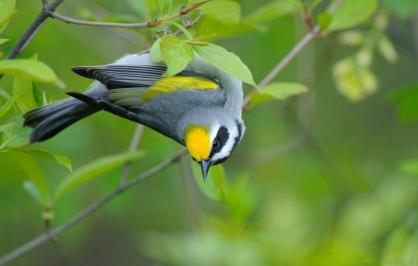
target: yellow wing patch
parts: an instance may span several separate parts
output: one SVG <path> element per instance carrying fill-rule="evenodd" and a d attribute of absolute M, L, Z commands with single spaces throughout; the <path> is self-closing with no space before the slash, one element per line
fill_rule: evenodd
<path fill-rule="evenodd" d="M 210 89 L 218 89 L 218 84 L 212 81 L 203 78 L 197 77 L 191 77 L 176 76 L 164 78 L 158 81 L 146 91 L 143 95 L 142 99 L 146 101 L 151 99 L 162 94 L 170 93 L 179 90 L 186 90 L 201 89 L 205 90 Z"/>
<path fill-rule="evenodd" d="M 210 141 L 209 130 L 201 126 L 195 126 L 189 128 L 186 132 L 185 137 L 185 141 L 186 147 L 193 158 L 198 161 L 205 160 L 209 158 L 211 148 Z"/>

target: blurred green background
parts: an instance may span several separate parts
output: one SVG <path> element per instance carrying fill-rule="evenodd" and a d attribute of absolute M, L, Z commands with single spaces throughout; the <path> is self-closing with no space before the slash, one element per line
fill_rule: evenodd
<path fill-rule="evenodd" d="M 224 165 L 230 200 L 227 204 L 208 198 L 190 177 L 176 164 L 143 182 L 117 198 L 91 217 L 60 235 L 58 239 L 19 259 L 10 265 L 335 265 L 418 265 L 418 50 L 418 17 L 415 13 L 418 2 L 413 0 L 389 0 L 380 2 L 376 14 L 364 24 L 348 32 L 331 33 L 314 42 L 277 77 L 277 81 L 302 82 L 308 86 L 310 92 L 282 101 L 272 101 L 255 107 L 243 115 L 247 128 L 245 137 L 232 157 Z M 141 51 L 149 47 L 151 33 L 141 30 L 92 28 L 65 24 L 50 18 L 20 57 L 27 58 L 38 52 L 38 59 L 48 64 L 66 84 L 66 90 L 82 91 L 92 82 L 71 72 L 73 66 L 106 64 L 126 54 Z M 260 81 L 307 31 L 301 13 L 285 16 L 274 16 L 265 22 L 265 28 L 241 33 L 229 32 L 212 40 L 239 55 L 252 71 L 256 81 Z M 103 112 L 86 119 L 67 129 L 54 138 L 35 147 L 69 155 L 75 169 L 99 157 L 123 152 L 127 149 L 135 127 L 133 123 Z M 4 254 L 43 232 L 42 209 L 21 186 L 26 177 L 16 157 L 0 154 L 0 254 Z M 54 207 L 53 226 L 60 225 L 90 203 L 118 186 L 122 169 L 117 169 L 67 194 Z M 144 20 L 142 0 L 113 1 L 109 0 L 66 0 L 58 9 L 61 13 L 74 17 L 88 17 L 93 13 L 101 18 L 112 16 L 125 21 Z M 146 129 L 138 147 L 147 154 L 132 164 L 132 177 L 170 156 L 180 148 L 178 144 Z M 42 8 L 39 1 L 17 0 L 17 12 L 1 37 L 11 39 L 0 48 L 6 54 Z M 42 167 L 50 187 L 55 187 L 69 171 L 49 160 L 37 160 Z M 240 4 L 244 17 L 270 1 L 241 0 Z M 50 85 L 39 84 L 50 99 L 65 98 L 64 91 Z M 223 26 L 217 27 L 203 20 L 194 33 L 204 35 L 205 31 L 222 32 Z M 314 17 L 326 8 L 330 1 L 323 1 L 313 13 Z M 12 80 L 6 76 L 1 82 L 2 87 L 9 88 Z M 379 43 L 377 36 L 384 36 L 389 43 Z M 341 61 L 355 56 L 356 63 Z M 356 64 L 364 58 L 367 62 L 360 67 Z M 188 165 L 189 157 L 182 164 Z"/>

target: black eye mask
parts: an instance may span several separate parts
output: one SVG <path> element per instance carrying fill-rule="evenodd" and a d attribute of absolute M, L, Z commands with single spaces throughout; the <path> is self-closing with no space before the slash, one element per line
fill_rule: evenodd
<path fill-rule="evenodd" d="M 210 152 L 209 158 L 210 158 L 215 154 L 222 150 L 223 147 L 226 143 L 229 137 L 229 133 L 226 127 L 223 126 L 222 125 L 218 131 L 217 135 L 213 141 L 211 153 Z"/>

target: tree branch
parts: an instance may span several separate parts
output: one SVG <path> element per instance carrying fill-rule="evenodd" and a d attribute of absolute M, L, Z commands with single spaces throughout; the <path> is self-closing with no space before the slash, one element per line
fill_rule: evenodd
<path fill-rule="evenodd" d="M 62 15 L 56 12 L 51 12 L 49 15 L 51 18 L 56 19 L 69 24 L 81 25 L 86 26 L 103 27 L 124 28 L 128 29 L 135 28 L 144 28 L 151 27 L 151 23 L 155 23 L 156 22 L 152 22 L 130 23 L 116 23 L 108 22 L 92 21 L 82 20 L 76 19 Z"/>
<path fill-rule="evenodd" d="M 42 0 L 42 5 L 43 7 L 41 11 L 32 23 L 19 39 L 10 52 L 6 55 L 5 59 L 14 59 L 22 52 L 35 35 L 41 28 L 45 22 L 49 17 L 57 19 L 67 23 L 89 26 L 106 27 L 129 28 L 144 28 L 157 27 L 164 23 L 176 18 L 184 16 L 195 10 L 207 2 L 207 0 L 198 2 L 190 6 L 183 7 L 178 13 L 166 16 L 154 21 L 138 23 L 111 23 L 103 22 L 87 21 L 70 18 L 55 12 L 56 8 L 65 0 L 55 0 L 49 4 L 47 0 Z"/>
<path fill-rule="evenodd" d="M 193 20 L 189 22 L 191 23 L 187 24 L 184 24 L 185 28 L 188 29 L 193 27 L 202 19 L 203 15 L 201 14 L 200 14 Z M 173 34 L 177 36 L 182 35 L 183 31 L 179 29 Z"/>
<path fill-rule="evenodd" d="M 41 235 L 37 237 L 6 255 L 0 258 L 0 265 L 4 265 L 33 250 L 53 239 L 74 225 L 82 221 L 94 213 L 113 199 L 120 194 L 136 185 L 138 183 L 160 172 L 178 161 L 186 154 L 185 150 L 182 150 L 171 158 L 151 168 L 144 173 L 131 180 L 95 202 L 65 223 L 46 234 Z"/>
<path fill-rule="evenodd" d="M 128 150 L 130 151 L 128 152 L 133 152 L 136 150 L 140 140 L 141 139 L 144 128 L 144 126 L 140 124 L 138 124 L 135 129 L 135 131 L 131 139 L 131 142 Z M 131 162 L 128 162 L 124 165 L 123 170 L 123 174 L 121 175 L 120 182 L 120 186 L 122 186 L 126 184 L 129 174 L 130 170 Z"/>
<path fill-rule="evenodd" d="M 266 85 L 272 81 L 278 74 L 282 72 L 285 67 L 310 43 L 320 34 L 321 30 L 319 26 L 316 26 L 312 31 L 306 34 L 304 38 L 300 40 L 284 58 L 273 68 L 270 72 L 254 89 L 258 88 L 260 90 Z M 250 95 L 247 95 L 244 99 L 244 109 L 247 109 L 250 102 Z"/>
<path fill-rule="evenodd" d="M 184 16 L 195 10 L 208 1 L 201 1 L 189 6 L 183 7 L 178 13 L 171 15 L 165 16 L 153 21 L 136 23 L 119 23 L 109 22 L 91 21 L 76 19 L 69 17 L 63 15 L 56 12 L 50 12 L 48 15 L 52 18 L 62 21 L 66 23 L 87 26 L 100 27 L 123 28 L 129 29 L 134 28 L 148 28 L 157 27 L 167 22 L 176 18 Z"/>
<path fill-rule="evenodd" d="M 31 40 L 36 33 L 40 30 L 46 20 L 49 16 L 49 13 L 55 11 L 56 9 L 64 0 L 55 0 L 49 5 L 46 0 L 42 0 L 43 6 L 42 10 L 35 19 L 29 27 L 19 39 L 14 46 L 11 51 L 7 54 L 6 59 L 12 59 L 17 57 L 23 50 Z"/>

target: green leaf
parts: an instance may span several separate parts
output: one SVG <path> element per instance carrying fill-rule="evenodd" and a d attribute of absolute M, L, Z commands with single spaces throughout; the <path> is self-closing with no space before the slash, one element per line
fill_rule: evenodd
<path fill-rule="evenodd" d="M 402 122 L 411 122 L 418 121 L 418 84 L 412 84 L 403 87 L 390 95 L 392 102 L 397 106 L 398 110 L 398 116 Z"/>
<path fill-rule="evenodd" d="M 12 132 L 12 130 L 14 126 L 17 123 L 8 123 L 0 125 L 0 134 L 6 134 L 7 136 L 11 136 Z"/>
<path fill-rule="evenodd" d="M 28 80 L 16 78 L 13 85 L 13 98 L 7 97 L 7 92 L 1 89 L 1 96 L 5 96 L 9 99 L 0 106 L 0 118 L 7 114 L 11 107 L 16 103 L 21 111 L 25 112 L 30 110 L 37 106 L 33 99 L 32 86 L 32 82 Z"/>
<path fill-rule="evenodd" d="M 210 1 L 201 6 L 200 8 L 206 16 L 211 17 L 222 22 L 226 24 L 236 24 L 240 22 L 241 11 L 239 3 L 229 0 L 213 0 L 215 1 Z"/>
<path fill-rule="evenodd" d="M 37 187 L 33 182 L 29 180 L 25 180 L 23 183 L 23 185 L 24 189 L 32 196 L 32 198 L 42 206 L 45 203 L 43 198 L 40 192 Z"/>
<path fill-rule="evenodd" d="M 34 98 L 33 91 L 32 81 L 25 79 L 19 78 L 15 78 L 14 80 L 13 91 L 14 95 L 18 95 L 15 100 L 17 106 L 22 113 L 25 113 L 37 107 L 37 105 Z"/>
<path fill-rule="evenodd" d="M 398 57 L 398 55 L 395 48 L 393 44 L 389 38 L 383 35 L 382 35 L 378 42 L 378 50 L 385 60 L 389 62 L 390 63 L 394 63 L 397 61 Z"/>
<path fill-rule="evenodd" d="M 11 100 L 12 98 L 10 94 L 3 88 L 0 87 L 0 98 L 6 99 L 7 100 Z"/>
<path fill-rule="evenodd" d="M 368 96 L 376 92 L 378 85 L 378 81 L 375 75 L 370 68 L 371 56 L 370 51 L 365 50 L 359 52 L 356 57 L 349 57 L 341 60 L 333 67 L 333 75 L 338 91 L 349 100 L 354 103 L 363 100 Z"/>
<path fill-rule="evenodd" d="M 275 98 L 280 100 L 284 100 L 291 96 L 299 95 L 308 91 L 308 89 L 305 85 L 300 83 L 280 82 L 275 82 L 269 84 L 265 86 L 261 92 L 263 94 L 269 95 L 274 97 Z"/>
<path fill-rule="evenodd" d="M 15 123 L 5 123 L 7 124 L 0 125 L 0 152 L 2 152 L 2 149 L 9 143 L 13 136 L 13 129 L 15 125 Z"/>
<path fill-rule="evenodd" d="M 13 105 L 14 103 L 14 98 L 13 100 L 9 100 L 4 103 L 0 106 L 0 117 L 1 119 L 4 115 L 8 114 L 7 113 Z"/>
<path fill-rule="evenodd" d="M 6 115 L 13 105 L 13 103 L 10 99 L 9 101 L 7 101 L 0 105 L 0 118 L 1 118 Z"/>
<path fill-rule="evenodd" d="M 255 30 L 260 30 L 259 25 L 252 24 L 242 21 L 237 25 L 225 24 L 221 22 L 210 17 L 204 16 L 192 29 L 195 36 L 199 36 L 199 41 L 207 41 L 229 37 L 236 36 L 251 32 Z"/>
<path fill-rule="evenodd" d="M 332 21 L 328 29 L 331 31 L 341 30 L 349 28 L 354 27 L 363 23 L 369 19 L 375 12 L 377 8 L 378 4 L 377 0 L 345 0 L 335 13 Z"/>
<path fill-rule="evenodd" d="M 24 91 L 22 90 L 20 90 L 14 94 L 12 98 L 10 98 L 10 97 L 6 91 L 2 90 L 0 90 L 0 96 L 2 96 L 4 98 L 8 99 L 7 101 L 3 103 L 0 107 L 0 118 L 7 114 L 7 113 L 13 105 L 14 105 L 16 101 Z"/>
<path fill-rule="evenodd" d="M 298 95 L 307 92 L 308 88 L 304 85 L 299 83 L 281 82 L 274 82 L 267 85 L 260 91 L 255 91 L 250 94 L 251 100 L 251 105 L 252 107 L 259 104 L 276 99 L 284 100 L 292 96 Z"/>
<path fill-rule="evenodd" d="M 325 30 L 329 27 L 332 22 L 333 18 L 331 14 L 328 12 L 326 11 L 322 13 L 318 16 L 318 25 L 320 26 L 321 30 Z"/>
<path fill-rule="evenodd" d="M 307 92 L 308 88 L 304 85 L 299 83 L 279 82 L 274 82 L 267 85 L 259 91 L 253 91 L 250 95 L 251 100 L 250 103 L 250 109 L 260 104 L 271 101 L 276 100 L 274 99 L 284 100 L 292 96 L 295 96 Z"/>
<path fill-rule="evenodd" d="M 161 38 L 155 41 L 150 50 L 151 61 L 152 60 L 154 62 L 162 62 L 163 60 L 161 53 L 160 45 L 161 41 Z"/>
<path fill-rule="evenodd" d="M 8 40 L 9 39 L 4 39 L 0 38 L 0 45 L 1 45 L 7 42 Z"/>
<path fill-rule="evenodd" d="M 8 142 L 7 147 L 9 148 L 13 148 L 15 147 L 20 148 L 25 145 L 29 144 L 29 136 L 32 130 L 30 128 L 26 127 L 23 126 L 23 116 L 20 115 L 14 116 L 9 121 L 15 124 L 13 128 L 12 137 Z"/>
<path fill-rule="evenodd" d="M 49 189 L 45 179 L 45 177 L 41 169 L 34 159 L 29 155 L 28 154 L 20 153 L 21 152 L 17 153 L 18 157 L 18 162 L 21 166 L 22 169 L 26 174 L 29 179 L 34 185 L 38 191 L 40 196 L 41 202 L 44 203 L 48 201 L 49 199 Z"/>
<path fill-rule="evenodd" d="M 120 166 L 127 162 L 137 159 L 143 156 L 143 152 L 132 152 L 115 155 L 113 155 L 101 158 L 87 164 L 76 170 L 71 174 L 64 179 L 59 185 L 54 195 L 54 201 L 58 200 L 63 194 L 78 187 L 87 183 L 91 181 L 95 178 Z"/>
<path fill-rule="evenodd" d="M 3 74 L 10 75 L 15 77 L 28 79 L 39 82 L 52 83 L 62 86 L 62 82 L 58 78 L 54 72 L 50 67 L 43 63 L 35 60 L 29 59 L 16 59 L 12 60 L 6 60 L 0 61 L 0 73 Z"/>
<path fill-rule="evenodd" d="M 34 157 L 37 157 L 51 160 L 55 160 L 59 165 L 63 166 L 69 170 L 71 173 L 72 169 L 72 166 L 71 161 L 68 156 L 63 155 L 54 153 L 49 151 L 39 150 L 26 147 L 21 147 L 23 148 L 12 148 L 13 151 L 25 153 Z"/>
<path fill-rule="evenodd" d="M 364 43 L 366 38 L 365 34 L 359 31 L 355 31 L 353 30 L 351 31 L 347 31 L 343 32 L 338 35 L 338 39 L 342 44 L 350 46 L 360 46 Z"/>
<path fill-rule="evenodd" d="M 250 103 L 249 110 L 250 110 L 256 106 L 267 102 L 273 101 L 276 99 L 272 96 L 267 94 L 264 94 L 258 91 L 254 91 L 250 93 Z"/>
<path fill-rule="evenodd" d="M 2 31 L 11 18 L 15 12 L 15 0 L 0 0 L 0 32 Z"/>
<path fill-rule="evenodd" d="M 42 106 L 44 104 L 44 100 L 43 93 L 42 89 L 38 87 L 34 82 L 33 85 L 33 95 L 35 102 L 36 106 Z"/>
<path fill-rule="evenodd" d="M 193 174 L 196 182 L 203 193 L 210 198 L 214 200 L 226 203 L 227 195 L 226 197 L 225 176 L 225 172 L 223 167 L 221 164 L 211 167 L 207 178 L 206 183 L 203 179 L 200 165 L 197 163 L 192 163 Z"/>
<path fill-rule="evenodd" d="M 297 0 L 276 0 L 269 3 L 259 8 L 251 14 L 243 19 L 246 24 L 258 24 L 266 22 L 296 13 L 297 12 L 302 9 L 301 1 Z"/>
<path fill-rule="evenodd" d="M 163 59 L 167 66 L 167 70 L 166 75 L 168 76 L 172 76 L 182 71 L 194 58 L 193 50 L 191 48 L 188 44 L 184 42 L 179 38 L 173 35 L 166 35 L 161 38 L 160 47 L 161 55 Z"/>
<path fill-rule="evenodd" d="M 208 43 L 201 42 L 197 43 L 193 43 L 193 48 L 196 53 L 201 57 L 210 63 L 218 67 L 222 70 L 238 79 L 251 85 L 255 85 L 251 72 L 245 64 L 241 60 L 238 56 L 222 47 L 214 44 Z"/>

